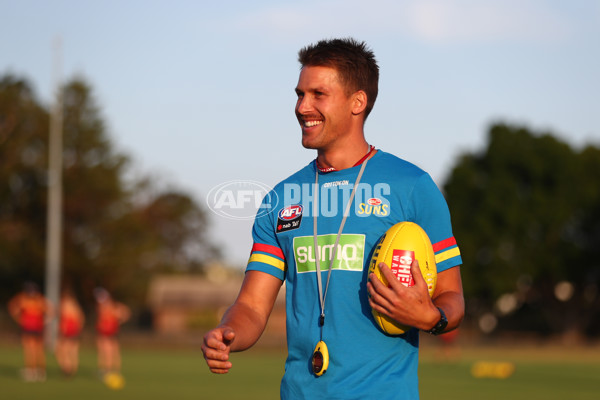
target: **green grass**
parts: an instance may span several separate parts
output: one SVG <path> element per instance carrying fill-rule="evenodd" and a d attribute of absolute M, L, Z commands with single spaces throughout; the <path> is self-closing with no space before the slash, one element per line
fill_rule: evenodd
<path fill-rule="evenodd" d="M 234 368 L 227 375 L 213 375 L 208 371 L 199 348 L 173 350 L 161 348 L 125 349 L 123 353 L 123 371 L 127 384 L 122 390 L 113 391 L 104 386 L 96 376 L 95 353 L 92 347 L 84 348 L 81 355 L 81 369 L 75 378 L 66 379 L 61 376 L 53 357 L 48 358 L 48 380 L 43 383 L 25 383 L 19 379 L 18 372 L 22 362 L 21 349 L 15 345 L 0 345 L 0 398 L 10 400 L 49 399 L 142 399 L 146 400 L 227 399 L 277 399 L 279 395 L 279 383 L 283 373 L 284 351 L 254 349 L 233 355 Z M 460 354 L 451 359 L 442 358 L 435 347 L 422 350 L 420 369 L 421 399 L 483 399 L 523 400 L 542 399 L 600 399 L 600 351 L 597 347 L 576 349 L 555 347 L 507 348 L 463 348 Z M 508 379 L 476 378 L 471 375 L 471 367 L 475 361 L 510 362 L 515 365 L 515 371 Z M 390 391 L 395 386 L 391 382 Z"/>
<path fill-rule="evenodd" d="M 442 392 L 444 400 L 463 400 L 467 398 L 493 400 L 498 399 L 507 400 L 600 399 L 600 351 L 599 347 L 579 348 L 552 346 L 512 347 L 501 346 L 483 348 L 477 347 L 464 349 L 451 360 L 441 358 L 436 349 L 422 350 L 420 369 L 421 395 L 422 399 L 437 399 Z M 476 378 L 471 373 L 473 365 L 481 361 L 495 363 L 512 363 L 516 369 L 507 379 L 493 378 Z"/>

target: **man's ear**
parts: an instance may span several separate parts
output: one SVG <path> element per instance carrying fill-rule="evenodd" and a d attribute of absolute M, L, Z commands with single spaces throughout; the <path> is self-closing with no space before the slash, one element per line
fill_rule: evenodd
<path fill-rule="evenodd" d="M 367 104 L 367 96 L 365 92 L 361 90 L 359 90 L 352 95 L 352 112 L 355 116 L 365 111 Z"/>

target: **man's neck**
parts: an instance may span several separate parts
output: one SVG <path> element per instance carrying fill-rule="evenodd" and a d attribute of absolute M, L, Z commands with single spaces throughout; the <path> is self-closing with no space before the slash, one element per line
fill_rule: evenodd
<path fill-rule="evenodd" d="M 344 147 L 338 147 L 334 150 L 318 150 L 317 163 L 320 170 L 325 171 L 341 170 L 352 167 L 371 151 L 371 146 L 364 140 L 353 145 Z"/>

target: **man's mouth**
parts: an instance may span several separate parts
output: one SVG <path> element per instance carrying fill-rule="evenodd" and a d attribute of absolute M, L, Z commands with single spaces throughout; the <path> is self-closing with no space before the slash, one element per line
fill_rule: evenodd
<path fill-rule="evenodd" d="M 303 121 L 305 127 L 313 127 L 321 124 L 324 122 L 321 120 L 311 120 L 309 121 Z"/>

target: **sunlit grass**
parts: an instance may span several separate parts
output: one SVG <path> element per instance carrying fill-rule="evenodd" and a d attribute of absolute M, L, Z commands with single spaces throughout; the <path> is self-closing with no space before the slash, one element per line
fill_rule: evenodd
<path fill-rule="evenodd" d="M 95 366 L 96 358 L 93 347 L 85 345 L 81 355 L 81 367 L 77 376 L 69 379 L 62 377 L 53 358 L 49 356 L 48 379 L 42 383 L 24 383 L 17 375 L 22 362 L 21 349 L 16 345 L 0 345 L 0 376 L 1 398 L 14 400 L 45 399 L 142 399 L 146 400 L 227 399 L 275 399 L 279 397 L 279 385 L 283 372 L 285 349 L 255 349 L 233 355 L 234 369 L 227 375 L 213 375 L 208 371 L 199 348 L 195 346 L 173 349 L 150 346 L 123 349 L 123 368 L 126 384 L 122 390 L 112 391 L 98 379 Z M 600 399 L 600 348 L 526 347 L 500 347 L 496 346 L 463 348 L 449 356 L 444 355 L 439 347 L 428 344 L 421 351 L 420 382 L 422 399 L 462 400 L 466 398 L 516 400 L 548 399 Z M 507 378 L 476 378 L 471 373 L 472 366 L 477 361 L 513 363 L 515 372 Z"/>

